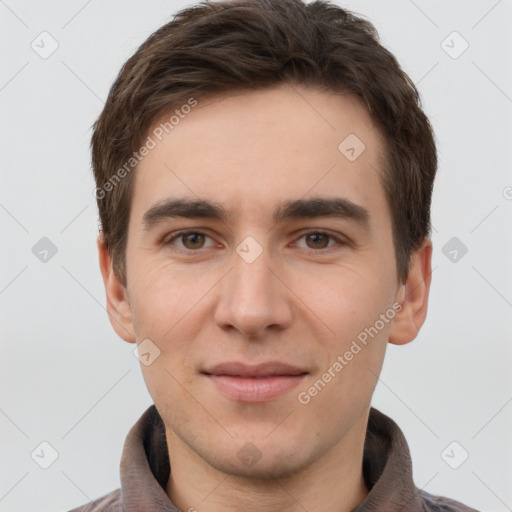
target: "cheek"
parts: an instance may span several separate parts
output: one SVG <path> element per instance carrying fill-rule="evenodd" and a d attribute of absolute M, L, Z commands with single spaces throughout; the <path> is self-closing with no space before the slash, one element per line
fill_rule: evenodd
<path fill-rule="evenodd" d="M 348 343 L 367 328 L 372 327 L 379 318 L 391 305 L 392 296 L 391 292 L 391 284 L 384 273 L 380 273 L 378 265 L 350 265 L 319 265 L 295 270 L 293 275 L 289 275 L 288 279 L 294 283 L 294 290 L 304 303 L 311 319 L 315 318 L 317 324 L 323 324 L 328 338 L 337 349 L 341 349 Z M 388 323 L 378 331 L 390 329 Z"/>
<path fill-rule="evenodd" d="M 332 403 L 341 403 L 350 408 L 357 408 L 359 404 L 369 401 L 374 390 L 384 357 L 387 344 L 387 337 L 394 311 L 391 307 L 390 284 L 382 274 L 378 278 L 368 267 L 364 269 L 334 267 L 327 272 L 325 267 L 315 272 L 303 273 L 296 283 L 309 292 L 306 296 L 307 305 L 319 316 L 315 323 L 327 325 L 329 329 L 325 337 L 318 337 L 319 349 L 324 352 L 323 366 L 313 381 L 308 383 L 309 388 L 304 390 L 315 403 L 317 408 L 332 407 Z"/>
<path fill-rule="evenodd" d="M 184 269 L 165 261 L 159 262 L 148 258 L 148 262 L 133 269 L 132 279 L 130 294 L 133 298 L 132 303 L 132 310 L 137 321 L 138 327 L 148 331 L 139 333 L 148 337 L 152 336 L 157 340 L 164 340 L 183 329 L 187 324 L 187 317 L 215 283 L 215 277 L 204 271 L 200 272 L 197 265 L 197 271 L 193 271 L 189 268 Z"/>

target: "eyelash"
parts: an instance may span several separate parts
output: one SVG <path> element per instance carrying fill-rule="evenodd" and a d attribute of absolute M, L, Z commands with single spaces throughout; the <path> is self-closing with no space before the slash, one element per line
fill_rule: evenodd
<path fill-rule="evenodd" d="M 316 234 L 321 234 L 335 241 L 339 247 L 348 245 L 348 242 L 323 230 L 311 230 L 301 234 L 297 241 L 309 235 Z M 173 245 L 173 241 L 190 234 L 200 234 L 205 236 L 211 238 L 207 233 L 199 230 L 187 230 L 179 232 L 167 240 L 163 242 L 163 245 L 168 246 Z M 321 249 L 301 248 L 307 252 L 317 254 L 321 252 L 330 252 L 330 250 L 335 249 L 335 245 Z M 200 252 L 202 248 L 194 250 L 192 249 L 175 248 L 177 249 L 170 249 L 188 253 L 196 253 Z"/>

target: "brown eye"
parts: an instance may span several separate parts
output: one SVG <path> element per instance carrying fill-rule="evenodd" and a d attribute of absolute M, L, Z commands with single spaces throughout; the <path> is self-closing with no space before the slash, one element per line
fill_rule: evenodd
<path fill-rule="evenodd" d="M 301 243 L 297 242 L 299 247 L 307 251 L 316 252 L 319 254 L 323 252 L 326 253 L 349 244 L 343 237 L 336 236 L 327 232 L 319 231 L 310 231 L 303 234 L 298 240 L 303 242 Z"/>
<path fill-rule="evenodd" d="M 177 234 L 163 243 L 171 248 L 177 248 L 177 250 L 186 251 L 197 251 L 208 246 L 205 245 L 206 239 L 211 239 L 209 236 L 203 233 L 194 231 L 185 231 Z M 213 240 L 210 246 L 214 245 Z"/>
<path fill-rule="evenodd" d="M 180 236 L 184 246 L 188 249 L 196 249 L 200 248 L 204 244 L 204 240 L 205 236 L 200 233 L 189 233 Z"/>
<path fill-rule="evenodd" d="M 311 241 L 312 245 L 313 246 L 308 246 L 309 248 L 314 249 L 322 249 L 327 247 L 329 242 L 329 240 L 331 237 L 323 233 L 313 233 L 311 234 L 305 235 L 307 240 Z"/>

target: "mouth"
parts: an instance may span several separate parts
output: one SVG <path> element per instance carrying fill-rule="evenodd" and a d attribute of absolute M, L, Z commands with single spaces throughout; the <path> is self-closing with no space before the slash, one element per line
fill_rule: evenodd
<path fill-rule="evenodd" d="M 269 362 L 257 365 L 251 365 L 235 362 L 230 362 L 213 366 L 202 372 L 217 389 L 230 399 L 241 402 L 264 402 L 278 397 L 298 385 L 308 373 L 305 369 L 279 362 Z"/>

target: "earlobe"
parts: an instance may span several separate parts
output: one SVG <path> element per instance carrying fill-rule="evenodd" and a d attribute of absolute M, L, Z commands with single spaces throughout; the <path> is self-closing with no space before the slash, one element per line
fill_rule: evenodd
<path fill-rule="evenodd" d="M 112 260 L 108 250 L 104 243 L 102 234 L 100 233 L 97 238 L 97 242 L 100 268 L 105 288 L 107 311 L 111 324 L 118 335 L 127 342 L 136 343 L 136 337 L 134 332 L 131 308 L 126 289 L 119 280 L 113 269 Z"/>
<path fill-rule="evenodd" d="M 400 345 L 408 343 L 415 339 L 426 318 L 431 280 L 431 267 L 432 245 L 431 240 L 427 238 L 419 249 L 411 255 L 411 259 L 408 276 L 406 282 L 400 287 L 396 301 L 403 305 L 401 309 L 394 318 L 392 322 L 389 334 L 389 342 L 395 344 Z"/>

